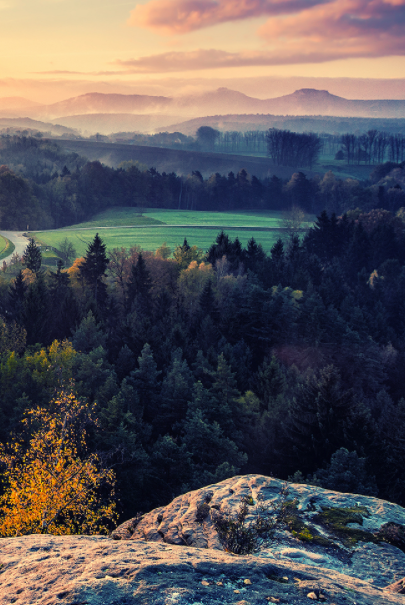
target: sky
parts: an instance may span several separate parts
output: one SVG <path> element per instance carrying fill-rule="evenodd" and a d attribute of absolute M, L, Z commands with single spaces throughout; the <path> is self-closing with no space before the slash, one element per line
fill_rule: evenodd
<path fill-rule="evenodd" d="M 405 0 L 142 0 L 41 0 L 0 0 L 0 97 L 22 96 L 37 102 L 53 102 L 87 92 L 174 94 L 225 86 L 265 99 L 295 90 L 296 81 L 320 83 L 336 95 L 343 89 L 348 98 L 405 98 Z M 338 86 L 348 79 L 353 83 L 352 89 Z M 379 83 L 381 79 L 390 81 L 387 88 Z M 375 86 L 366 86 L 365 81 L 375 81 Z"/>

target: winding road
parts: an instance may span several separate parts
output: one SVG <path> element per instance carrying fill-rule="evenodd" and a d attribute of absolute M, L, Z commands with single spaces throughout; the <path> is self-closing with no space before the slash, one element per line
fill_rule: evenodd
<path fill-rule="evenodd" d="M 2 260 L 9 260 L 15 252 L 20 256 L 22 256 L 28 244 L 28 237 L 24 236 L 21 231 L 0 231 L 0 235 L 10 240 L 15 246 L 15 250 L 10 254 Z"/>

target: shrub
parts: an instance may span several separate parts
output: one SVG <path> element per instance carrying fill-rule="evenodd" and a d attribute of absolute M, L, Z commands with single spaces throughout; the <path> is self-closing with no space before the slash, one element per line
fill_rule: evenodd
<path fill-rule="evenodd" d="M 288 493 L 287 485 L 284 485 L 280 492 L 280 497 L 266 505 L 260 497 L 253 512 L 255 518 L 247 523 L 247 516 L 253 513 L 248 507 L 254 505 L 253 497 L 249 496 L 242 497 L 240 506 L 235 516 L 221 512 L 222 511 L 215 512 L 211 509 L 210 513 L 219 537 L 225 551 L 242 555 L 250 554 L 258 550 L 262 539 L 271 538 L 276 527 L 282 524 L 285 508 L 285 504 Z"/>

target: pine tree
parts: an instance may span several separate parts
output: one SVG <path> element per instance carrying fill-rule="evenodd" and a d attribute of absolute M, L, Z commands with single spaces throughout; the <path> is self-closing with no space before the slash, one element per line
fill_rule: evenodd
<path fill-rule="evenodd" d="M 48 289 L 43 276 L 40 272 L 34 282 L 29 285 L 25 298 L 22 315 L 24 326 L 27 332 L 27 344 L 35 344 L 37 343 L 48 344 L 49 334 L 50 329 L 49 316 L 50 310 Z"/>
<path fill-rule="evenodd" d="M 158 379 L 161 373 L 157 368 L 150 345 L 147 342 L 143 347 L 141 355 L 138 359 L 138 369 L 132 371 L 128 380 L 129 384 L 133 385 L 138 394 L 140 405 L 143 410 L 144 420 L 149 423 L 154 422 L 158 409 L 158 401 L 159 383 Z"/>
<path fill-rule="evenodd" d="M 109 261 L 106 255 L 106 247 L 97 233 L 96 234 L 93 241 L 88 246 L 84 260 L 80 265 L 80 272 L 91 289 L 96 303 L 96 305 L 103 304 L 106 298 L 106 287 L 103 281 Z"/>
<path fill-rule="evenodd" d="M 194 488 L 221 480 L 236 474 L 247 461 L 247 456 L 239 450 L 235 442 L 225 436 L 223 431 L 217 422 L 209 423 L 205 415 L 201 409 L 189 409 L 183 426 L 184 434 L 183 443 L 191 453 L 194 465 Z"/>
<path fill-rule="evenodd" d="M 287 387 L 285 375 L 283 373 L 276 357 L 274 355 L 270 358 L 265 358 L 262 365 L 259 367 L 254 379 L 254 390 L 260 399 L 262 408 L 269 411 L 276 406 L 280 404 Z"/>
<path fill-rule="evenodd" d="M 234 375 L 222 352 L 218 357 L 218 364 L 217 369 L 213 374 L 214 382 L 212 388 L 212 393 L 218 401 L 218 414 L 215 419 L 224 431 L 227 436 L 231 436 L 231 438 L 240 437 L 236 429 L 236 424 L 239 418 L 240 407 L 238 403 L 241 394 L 237 388 L 237 383 Z"/>
<path fill-rule="evenodd" d="M 150 304 L 149 297 L 151 286 L 151 281 L 150 274 L 146 266 L 142 253 L 139 253 L 137 263 L 132 265 L 130 278 L 128 282 L 127 289 L 128 308 L 134 306 L 143 313 L 150 313 L 152 309 Z"/>
<path fill-rule="evenodd" d="M 187 409 L 187 403 L 192 397 L 193 376 L 188 366 L 187 361 L 182 359 L 182 350 L 179 348 L 172 353 L 172 360 L 162 384 L 161 395 L 162 404 L 161 413 L 157 421 L 162 435 L 166 432 L 178 434 L 180 423 L 185 417 Z"/>
<path fill-rule="evenodd" d="M 50 292 L 51 308 L 50 316 L 52 327 L 51 331 L 53 336 L 61 340 L 70 336 L 73 329 L 78 319 L 78 312 L 76 300 L 70 285 L 70 279 L 67 271 L 63 271 L 63 262 L 59 259 L 57 265 L 57 272 L 50 274 L 51 283 L 49 288 Z"/>
<path fill-rule="evenodd" d="M 208 279 L 201 293 L 199 300 L 201 311 L 203 316 L 208 315 L 213 316 L 215 313 L 216 302 L 212 286 L 212 282 L 211 279 Z"/>
<path fill-rule="evenodd" d="M 300 386 L 297 394 L 290 406 L 290 416 L 286 426 L 288 438 L 285 443 L 286 447 L 286 454 L 290 459 L 295 470 L 299 470 L 305 473 L 313 471 L 320 466 L 328 463 L 333 453 L 342 446 L 352 450 L 357 448 L 358 429 L 354 426 L 361 424 L 365 426 L 367 422 L 366 416 L 357 400 L 353 389 L 343 390 L 339 373 L 335 366 L 328 366 L 319 372 L 319 377 L 313 375 L 304 383 Z"/>
<path fill-rule="evenodd" d="M 27 287 L 24 282 L 22 271 L 21 269 L 10 286 L 9 293 L 9 301 L 13 316 L 17 322 L 22 323 L 23 319 L 22 316 L 25 297 L 26 295 Z"/>
<path fill-rule="evenodd" d="M 26 248 L 23 257 L 23 261 L 27 268 L 37 274 L 40 270 L 42 261 L 42 256 L 40 248 L 36 244 L 33 238 L 29 238 L 29 243 Z"/>

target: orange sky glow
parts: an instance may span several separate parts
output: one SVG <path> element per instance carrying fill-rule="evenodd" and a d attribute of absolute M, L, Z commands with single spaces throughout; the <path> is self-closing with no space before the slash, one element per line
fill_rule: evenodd
<path fill-rule="evenodd" d="M 37 102 L 48 103 L 86 92 L 106 92 L 172 94 L 204 88 L 226 86 L 263 98 L 291 92 L 295 89 L 295 78 L 322 79 L 322 88 L 333 78 L 352 78 L 358 81 L 351 98 L 405 98 L 405 67 L 405 0 L 151 0 L 138 3 L 128 0 L 0 0 L 0 97 L 22 96 Z M 361 87 L 361 78 L 398 80 L 395 86 L 381 87 Z M 330 91 L 339 94 L 336 82 L 331 80 Z M 350 96 L 350 88 L 342 86 L 342 95 Z"/>

